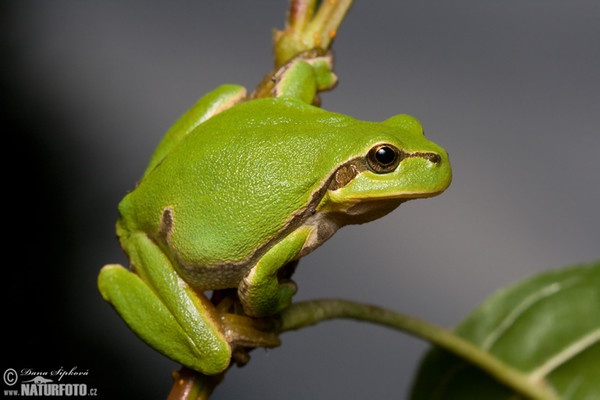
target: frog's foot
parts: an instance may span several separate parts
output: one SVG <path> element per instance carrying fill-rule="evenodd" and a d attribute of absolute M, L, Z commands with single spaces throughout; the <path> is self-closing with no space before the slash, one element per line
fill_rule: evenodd
<path fill-rule="evenodd" d="M 230 345 L 232 349 L 232 360 L 239 366 L 245 365 L 249 360 L 249 351 L 257 347 L 270 348 L 278 347 L 281 343 L 277 333 L 278 322 L 275 317 L 255 318 L 244 315 L 242 306 L 235 291 L 231 290 L 220 290 L 213 293 L 212 301 L 216 302 L 215 307 L 220 316 L 220 320 L 226 340 Z"/>
<path fill-rule="evenodd" d="M 333 57 L 331 52 L 318 47 L 305 51 L 301 52 L 292 58 L 289 62 L 275 69 L 264 78 L 249 98 L 280 97 L 289 97 L 298 99 L 306 103 L 318 106 L 320 103 L 319 93 L 325 91 L 333 89 L 337 83 L 337 76 L 333 71 Z"/>
<path fill-rule="evenodd" d="M 254 279 L 252 274 L 241 281 L 238 293 L 240 299 L 244 307 L 245 314 L 255 317 L 266 317 L 275 315 L 290 305 L 293 297 L 297 290 L 296 283 L 290 279 L 286 278 L 280 278 L 278 272 L 268 278 Z"/>

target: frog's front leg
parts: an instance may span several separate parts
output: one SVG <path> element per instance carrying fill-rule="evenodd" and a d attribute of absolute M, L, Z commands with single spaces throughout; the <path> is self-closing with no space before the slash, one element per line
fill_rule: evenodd
<path fill-rule="evenodd" d="M 290 97 L 298 99 L 308 104 L 318 105 L 320 103 L 319 96 L 319 92 L 330 90 L 337 84 L 337 77 L 333 70 L 333 58 L 331 52 L 327 52 L 320 48 L 315 48 L 299 54 L 284 65 L 276 69 L 266 76 L 251 95 L 250 98 L 275 97 Z"/>
<path fill-rule="evenodd" d="M 101 271 L 98 282 L 99 289 L 104 299 L 111 303 L 134 332 L 154 348 L 168 357 L 195 370 L 208 374 L 216 374 L 226 369 L 230 363 L 231 348 L 226 339 L 213 306 L 203 293 L 196 292 L 178 276 L 166 255 L 162 252 L 160 248 L 143 233 L 133 233 L 126 239 L 125 246 L 137 274 L 117 265 L 107 265 Z"/>
<path fill-rule="evenodd" d="M 281 311 L 290 305 L 292 297 L 296 291 L 296 284 L 289 280 L 280 281 L 279 273 L 280 269 L 297 258 L 312 232 L 312 228 L 305 226 L 299 228 L 279 242 L 265 253 L 258 262 L 242 280 L 238 289 L 238 295 L 243 306 L 246 314 L 256 317 L 271 316 Z"/>

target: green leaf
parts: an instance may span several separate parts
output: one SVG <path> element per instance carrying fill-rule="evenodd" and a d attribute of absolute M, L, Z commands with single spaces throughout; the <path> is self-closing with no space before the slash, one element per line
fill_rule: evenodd
<path fill-rule="evenodd" d="M 488 299 L 455 329 L 455 333 L 490 353 L 524 375 L 533 385 L 548 384 L 562 399 L 600 399 L 600 262 L 586 265 L 580 265 L 544 273 L 501 290 Z M 411 399 L 519 399 L 515 391 L 499 382 L 492 376 L 445 350 L 434 348 L 426 355 L 418 372 L 411 394 Z"/>

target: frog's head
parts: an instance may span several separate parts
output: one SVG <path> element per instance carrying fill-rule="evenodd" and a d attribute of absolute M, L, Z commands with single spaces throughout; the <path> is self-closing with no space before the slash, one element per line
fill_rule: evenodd
<path fill-rule="evenodd" d="M 424 137 L 422 127 L 416 119 L 407 115 L 398 115 L 374 126 L 375 130 L 372 134 L 362 136 L 361 143 L 353 157 L 339 166 L 332 175 L 328 186 L 318 208 L 320 212 L 343 213 L 347 218 L 351 217 L 351 223 L 361 223 L 378 218 L 388 213 L 404 202 L 412 199 L 431 197 L 440 194 L 449 186 L 452 176 L 449 160 L 446 151 Z"/>

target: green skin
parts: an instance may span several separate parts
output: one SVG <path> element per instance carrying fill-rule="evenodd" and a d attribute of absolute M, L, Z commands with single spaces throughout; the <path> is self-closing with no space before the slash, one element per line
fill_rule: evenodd
<path fill-rule="evenodd" d="M 277 341 L 258 332 L 253 322 L 256 318 L 276 315 L 288 306 L 296 290 L 295 284 L 282 271 L 323 243 L 344 225 L 367 222 L 385 215 L 407 200 L 434 196 L 445 190 L 451 182 L 451 170 L 446 151 L 424 138 L 422 128 L 418 121 L 408 115 L 398 115 L 380 123 L 360 121 L 312 106 L 317 93 L 336 83 L 328 58 L 313 57 L 293 61 L 274 74 L 273 98 L 248 99 L 244 88 L 233 85 L 223 86 L 205 96 L 177 121 L 160 144 L 139 184 L 120 203 L 117 230 L 120 241 L 131 262 L 132 271 L 118 265 L 107 265 L 101 271 L 98 282 L 101 295 L 113 305 L 134 332 L 155 349 L 179 363 L 205 374 L 217 374 L 227 369 L 235 348 L 276 345 Z M 211 303 L 203 291 L 236 288 L 245 316 L 227 314 Z"/>

